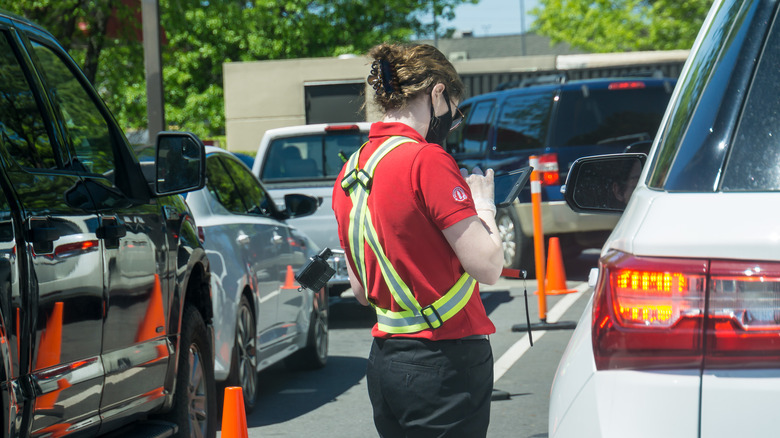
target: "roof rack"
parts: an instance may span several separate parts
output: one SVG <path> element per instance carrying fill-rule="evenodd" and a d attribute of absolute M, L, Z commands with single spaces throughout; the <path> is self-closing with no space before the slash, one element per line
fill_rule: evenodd
<path fill-rule="evenodd" d="M 527 78 L 525 78 L 518 80 L 505 82 L 500 84 L 496 87 L 495 91 L 499 91 L 514 88 L 521 88 L 540 85 L 546 85 L 561 84 L 567 82 L 567 75 L 564 73 L 557 73 L 551 74 Z"/>

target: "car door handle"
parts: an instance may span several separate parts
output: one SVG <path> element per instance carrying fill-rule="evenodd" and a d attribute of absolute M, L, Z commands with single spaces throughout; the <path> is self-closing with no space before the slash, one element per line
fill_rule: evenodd
<path fill-rule="evenodd" d="M 41 243 L 52 242 L 59 239 L 60 235 L 59 231 L 53 227 L 35 227 L 28 230 L 28 240 L 32 243 Z"/>
<path fill-rule="evenodd" d="M 249 246 L 250 242 L 250 237 L 246 234 L 242 233 L 236 238 L 236 242 L 240 245 L 245 246 Z"/>
<path fill-rule="evenodd" d="M 55 227 L 53 227 L 48 219 L 40 218 L 30 218 L 27 233 L 27 239 L 32 243 L 40 243 L 53 242 L 61 237 L 59 230 Z"/>
<path fill-rule="evenodd" d="M 96 236 L 100 239 L 118 239 L 127 235 L 127 233 L 125 225 L 119 222 L 116 218 L 110 217 L 104 217 L 101 222 L 103 223 L 96 229 Z"/>
<path fill-rule="evenodd" d="M 97 229 L 96 234 L 99 239 L 117 239 L 126 236 L 126 229 L 124 225 L 118 224 L 109 224 L 101 226 Z"/>

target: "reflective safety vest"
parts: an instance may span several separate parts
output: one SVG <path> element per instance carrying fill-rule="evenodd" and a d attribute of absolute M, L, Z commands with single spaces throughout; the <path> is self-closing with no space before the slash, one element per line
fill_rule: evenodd
<path fill-rule="evenodd" d="M 374 172 L 381 159 L 391 151 L 402 144 L 417 141 L 403 136 L 393 136 L 384 142 L 368 160 L 364 168 L 359 168 L 359 157 L 362 147 L 351 155 L 346 165 L 345 175 L 341 182 L 342 187 L 352 200 L 348 236 L 351 254 L 358 272 L 356 273 L 366 286 L 366 299 L 368 294 L 367 270 L 365 264 L 365 244 L 366 240 L 378 260 L 383 278 L 391 293 L 393 299 L 403 310 L 399 312 L 380 308 L 371 303 L 376 311 L 379 331 L 395 334 L 415 333 L 428 328 L 435 329 L 459 312 L 469 300 L 478 282 L 466 272 L 459 279 L 443 296 L 428 306 L 421 307 L 409 288 L 400 277 L 387 258 L 372 222 L 368 202 Z"/>

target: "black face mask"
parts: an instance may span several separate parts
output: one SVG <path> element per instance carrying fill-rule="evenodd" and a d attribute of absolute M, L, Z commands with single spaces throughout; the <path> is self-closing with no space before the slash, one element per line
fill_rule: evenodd
<path fill-rule="evenodd" d="M 436 116 L 432 100 L 431 103 L 431 116 L 425 140 L 429 143 L 443 145 L 444 142 L 452 126 L 453 119 L 449 96 L 448 95 L 446 89 L 443 92 L 443 96 L 447 105 L 448 110 L 443 116 Z"/>

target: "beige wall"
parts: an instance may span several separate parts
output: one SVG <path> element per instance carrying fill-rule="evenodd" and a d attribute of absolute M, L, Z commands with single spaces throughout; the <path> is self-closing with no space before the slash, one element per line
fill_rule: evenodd
<path fill-rule="evenodd" d="M 366 57 L 342 58 L 318 58 L 232 63 L 223 63 L 227 150 L 255 153 L 264 132 L 272 128 L 305 124 L 304 85 L 308 83 L 322 83 L 343 81 L 364 82 L 370 71 L 370 60 Z M 686 59 L 688 51 L 670 51 L 666 52 L 641 52 L 589 55 L 557 55 L 493 58 L 481 58 L 452 62 L 459 74 L 534 71 L 549 71 L 554 69 L 583 68 L 596 65 L 604 66 Z M 372 105 L 368 105 L 367 122 L 377 121 L 380 115 Z"/>
<path fill-rule="evenodd" d="M 304 84 L 310 82 L 347 81 L 363 81 L 370 68 L 368 58 L 362 57 L 344 59 L 330 58 L 301 59 L 235 63 L 227 63 L 223 65 L 227 146 L 229 150 L 255 152 L 262 136 L 267 129 L 286 126 L 305 124 L 304 91 Z"/>
<path fill-rule="evenodd" d="M 370 60 L 365 57 L 343 58 L 311 58 L 305 59 L 227 63 L 223 64 L 227 148 L 232 151 L 254 153 L 265 131 L 272 128 L 305 124 L 304 85 L 312 82 L 365 81 L 370 69 Z M 452 63 L 461 74 L 491 71 L 523 71 L 555 68 L 555 56 L 519 57 L 466 60 Z M 376 121 L 381 116 L 372 105 L 368 105 L 367 121 Z"/>

